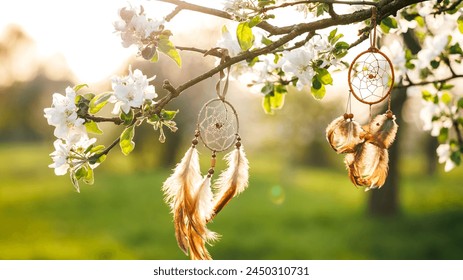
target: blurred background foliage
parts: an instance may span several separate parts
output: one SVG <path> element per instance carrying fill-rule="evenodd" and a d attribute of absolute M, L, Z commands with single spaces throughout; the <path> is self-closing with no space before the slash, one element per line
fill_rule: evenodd
<path fill-rule="evenodd" d="M 436 169 L 435 144 L 428 135 L 420 132 L 416 114 L 420 102 L 412 98 L 402 101 L 401 127 L 399 131 L 397 171 L 391 174 L 397 182 L 396 197 L 397 209 L 383 215 L 371 211 L 371 194 L 355 188 L 349 181 L 341 157 L 331 151 L 325 139 L 325 127 L 331 120 L 344 112 L 346 89 L 335 87 L 324 101 L 316 101 L 307 93 L 290 90 L 287 95 L 285 108 L 270 117 L 261 110 L 261 95 L 248 93 L 246 87 L 234 83 L 228 95 L 240 115 L 242 138 L 251 164 L 249 189 L 230 203 L 210 225 L 211 229 L 221 234 L 223 238 L 209 250 L 215 259 L 461 259 L 463 255 L 463 173 L 460 169 L 444 174 L 440 165 Z M 36 60 L 33 40 L 17 26 L 4 30 L 0 45 L 0 259 L 186 259 L 176 245 L 171 216 L 162 196 L 161 185 L 188 147 L 194 132 L 197 114 L 204 102 L 214 97 L 215 80 L 211 79 L 188 90 L 170 104 L 168 109 L 180 109 L 177 119 L 179 131 L 168 134 L 166 144 L 159 143 L 157 132 L 148 126 L 137 129 L 135 152 L 125 158 L 116 148 L 97 170 L 95 186 L 83 186 L 81 194 L 75 192 L 67 176 L 58 177 L 46 166 L 52 162 L 48 155 L 52 151 L 53 131 L 43 116 L 43 108 L 50 106 L 52 94 L 78 82 L 59 55 L 45 64 Z M 118 72 L 124 75 L 129 64 L 150 76 L 157 75 L 155 84 L 158 94 L 164 95 L 161 84 L 165 78 L 179 84 L 190 79 L 214 63 L 213 59 L 182 53 L 184 65 L 181 70 L 168 60 L 162 60 L 156 65 L 135 60 L 124 63 Z M 121 131 L 120 127 L 102 126 L 105 133 L 99 140 L 108 145 Z M 110 82 L 90 85 L 90 91 L 101 92 L 110 89 Z M 207 149 L 201 150 L 207 166 Z M 377 195 L 388 189 L 386 185 Z"/>

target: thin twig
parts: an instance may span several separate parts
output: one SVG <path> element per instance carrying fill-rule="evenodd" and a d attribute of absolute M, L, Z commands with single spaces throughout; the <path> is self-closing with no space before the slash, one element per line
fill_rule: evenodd
<path fill-rule="evenodd" d="M 165 17 L 165 20 L 168 22 L 174 18 L 183 8 L 180 6 L 176 6 L 176 7 L 170 14 Z"/>
<path fill-rule="evenodd" d="M 87 120 L 91 120 L 95 122 L 111 122 L 117 125 L 119 125 L 123 123 L 123 121 L 119 118 L 115 117 L 111 118 L 99 117 L 93 115 L 87 114 L 83 117 Z"/>
<path fill-rule="evenodd" d="M 416 86 L 422 86 L 431 84 L 444 83 L 454 79 L 461 78 L 463 78 L 463 74 L 457 74 L 449 77 L 437 80 L 429 81 L 423 81 L 415 83 L 416 82 L 411 81 L 411 80 L 407 75 L 409 83 L 410 84 L 404 85 L 398 85 L 394 87 L 399 88 L 406 88 Z"/>
<path fill-rule="evenodd" d="M 457 141 L 458 139 L 459 146 L 463 148 L 463 137 L 459 127 L 460 124 L 459 123 L 457 120 L 453 120 L 453 126 L 455 130 L 457 137 Z"/>

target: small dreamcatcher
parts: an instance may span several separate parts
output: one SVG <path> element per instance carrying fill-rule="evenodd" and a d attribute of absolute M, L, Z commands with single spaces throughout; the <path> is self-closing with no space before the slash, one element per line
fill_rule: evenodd
<path fill-rule="evenodd" d="M 388 149 L 395 139 L 398 127 L 395 121 L 395 117 L 391 110 L 391 93 L 394 82 L 394 72 L 393 65 L 389 58 L 376 47 L 376 24 L 377 10 L 373 7 L 371 23 L 374 31 L 370 34 L 370 48 L 357 56 L 351 64 L 348 73 L 349 95 L 345 114 L 332 121 L 326 129 L 326 137 L 332 148 L 339 154 L 345 154 L 344 161 L 348 170 L 348 175 L 355 186 L 364 186 L 366 191 L 371 189 L 380 188 L 385 182 L 388 171 Z M 370 106 L 370 122 L 362 127 L 354 118 L 351 108 L 351 99 L 352 95 L 359 101 Z M 371 106 L 388 98 L 388 108 L 385 114 L 378 115 L 372 119 L 371 112 Z"/>
<path fill-rule="evenodd" d="M 249 165 L 242 146 L 239 134 L 239 124 L 238 115 L 235 109 L 225 98 L 228 87 L 228 74 L 223 91 L 220 90 L 220 84 L 225 75 L 222 71 L 216 88 L 218 97 L 209 101 L 203 106 L 198 115 L 197 126 L 192 144 L 172 174 L 164 183 L 163 187 L 166 201 L 170 206 L 173 214 L 176 238 L 179 246 L 186 255 L 190 254 L 190 259 L 212 259 L 205 246 L 206 243 L 210 243 L 216 240 L 218 236 L 207 228 L 207 223 L 213 219 L 231 199 L 246 189 L 248 185 L 248 173 Z M 204 176 L 201 176 L 198 152 L 196 148 L 200 140 L 211 152 L 210 168 Z M 228 166 L 221 174 L 217 180 L 212 184 L 211 180 L 215 170 L 217 153 L 223 152 L 229 149 L 234 145 L 235 148 L 225 156 Z"/>

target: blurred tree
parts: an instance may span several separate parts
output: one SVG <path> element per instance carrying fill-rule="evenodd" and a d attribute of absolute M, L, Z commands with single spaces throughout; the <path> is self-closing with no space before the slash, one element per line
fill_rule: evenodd
<path fill-rule="evenodd" d="M 50 78 L 46 73 L 46 65 L 39 63 L 35 43 L 19 26 L 9 26 L 5 31 L 0 41 L 0 83 L 0 141 L 35 141 L 43 138 L 51 139 L 52 129 L 48 126 L 43 118 L 43 108 L 49 103 L 51 93 L 61 90 L 71 83 L 69 79 L 57 80 Z M 58 69 L 63 73 L 67 73 L 71 76 L 69 69 Z M 44 120 L 39 122 L 36 120 Z"/>

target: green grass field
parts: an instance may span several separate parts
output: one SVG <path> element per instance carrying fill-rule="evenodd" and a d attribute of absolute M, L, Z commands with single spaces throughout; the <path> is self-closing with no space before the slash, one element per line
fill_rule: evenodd
<path fill-rule="evenodd" d="M 251 177 L 249 189 L 229 204 L 209 227 L 222 235 L 222 239 L 209 249 L 214 258 L 219 259 L 463 259 L 463 173 L 461 169 L 432 177 L 421 174 L 414 161 L 404 164 L 400 194 L 401 214 L 391 218 L 373 218 L 367 214 L 366 201 L 368 194 L 352 186 L 343 170 L 308 169 L 299 167 L 289 167 L 275 159 L 251 157 Z M 170 213 L 162 198 L 161 185 L 169 174 L 170 170 L 151 170 L 133 171 L 118 158 L 110 159 L 96 170 L 96 183 L 92 186 L 81 185 L 81 194 L 75 192 L 67 176 L 56 177 L 48 167 L 51 147 L 40 145 L 2 145 L 0 149 L 0 259 L 187 259 L 176 245 Z"/>

